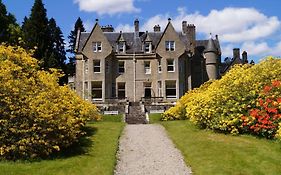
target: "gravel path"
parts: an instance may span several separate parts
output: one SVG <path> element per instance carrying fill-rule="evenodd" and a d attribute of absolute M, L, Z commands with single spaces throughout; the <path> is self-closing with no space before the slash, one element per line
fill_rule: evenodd
<path fill-rule="evenodd" d="M 120 140 L 119 146 L 118 157 L 118 161 L 116 166 L 115 175 L 186 175 L 191 174 L 191 169 L 186 166 L 184 162 L 183 158 L 180 152 L 175 147 L 172 142 L 167 136 L 165 129 L 161 125 L 155 124 L 150 124 L 148 125 L 126 125 Z"/>

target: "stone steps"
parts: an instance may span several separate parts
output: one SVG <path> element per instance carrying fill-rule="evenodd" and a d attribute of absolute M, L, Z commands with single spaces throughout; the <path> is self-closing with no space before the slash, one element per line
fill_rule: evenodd
<path fill-rule="evenodd" d="M 129 112 L 130 113 L 126 114 L 126 123 L 131 124 L 147 124 L 145 113 L 143 113 L 139 104 L 138 105 L 134 104 L 135 105 L 130 105 L 129 108 Z"/>

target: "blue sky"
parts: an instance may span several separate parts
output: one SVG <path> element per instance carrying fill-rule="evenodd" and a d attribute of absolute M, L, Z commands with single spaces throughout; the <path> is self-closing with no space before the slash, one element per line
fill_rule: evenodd
<path fill-rule="evenodd" d="M 87 30 L 90 31 L 97 17 L 101 25 L 113 25 L 118 32 L 120 30 L 129 31 L 133 30 L 133 22 L 136 17 L 140 20 L 141 29 L 144 31 L 149 30 L 150 32 L 155 24 L 160 24 L 162 30 L 166 27 L 168 17 L 172 18 L 172 22 L 176 30 L 181 30 L 181 22 L 185 20 L 196 25 L 197 35 L 197 39 L 207 39 L 210 32 L 214 35 L 218 34 L 222 49 L 223 57 L 232 57 L 232 49 L 238 47 L 248 52 L 249 57 L 257 62 L 261 58 L 268 55 L 281 56 L 281 1 L 277 0 L 182 0 L 175 0 L 171 1 L 165 0 L 56 0 L 43 0 L 49 18 L 54 17 L 66 37 L 72 29 L 77 17 L 81 17 Z M 20 24 L 25 16 L 29 16 L 30 10 L 35 0 L 2 0 L 9 12 L 13 13 Z"/>

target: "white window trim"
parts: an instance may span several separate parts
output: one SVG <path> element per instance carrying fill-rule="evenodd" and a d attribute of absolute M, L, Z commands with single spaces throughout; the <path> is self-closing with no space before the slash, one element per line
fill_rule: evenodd
<path fill-rule="evenodd" d="M 95 97 L 92 97 L 92 101 L 102 101 L 103 99 L 102 97 L 101 98 L 95 98 Z M 93 88 L 94 90 L 101 90 L 102 93 L 103 93 L 103 87 L 100 88 L 94 88 L 93 87 L 91 88 L 91 93 L 93 91 Z M 92 95 L 93 96 L 93 94 Z M 93 82 L 92 82 L 93 83 Z M 103 95 L 102 95 L 103 96 Z"/>
<path fill-rule="evenodd" d="M 175 59 L 167 59 L 167 72 L 175 72 Z M 169 65 L 168 62 L 169 60 L 173 60 L 173 65 Z M 169 71 L 168 68 L 169 66 L 173 66 L 173 71 Z"/>
<path fill-rule="evenodd" d="M 151 62 L 149 61 L 144 61 L 144 70 L 145 74 L 151 74 Z M 149 63 L 149 69 L 147 66 L 146 68 L 146 63 Z"/>
<path fill-rule="evenodd" d="M 176 45 L 175 41 L 165 41 L 165 47 L 166 51 L 171 51 L 171 52 L 175 51 L 176 47 L 175 45 Z M 175 47 L 171 47 L 172 45 L 171 43 L 173 42 L 173 45 Z M 167 44 L 168 42 L 168 46 L 167 48 Z M 171 49 L 173 48 L 173 50 Z"/>
<path fill-rule="evenodd" d="M 175 88 L 167 88 L 167 80 L 165 83 L 165 93 L 166 99 L 177 99 L 177 81 L 175 81 Z M 175 95 L 171 96 L 167 96 L 167 89 L 175 89 L 176 93 Z"/>
<path fill-rule="evenodd" d="M 93 52 L 102 52 L 102 42 L 93 42 Z M 100 48 L 100 49 L 99 50 L 99 48 Z"/>
<path fill-rule="evenodd" d="M 126 84 L 124 81 L 124 89 L 120 89 L 119 86 L 120 83 L 121 85 L 121 82 L 118 82 L 117 85 L 117 96 L 119 99 L 119 93 L 120 91 L 124 92 L 124 96 L 125 94 L 124 98 L 126 98 Z M 122 83 L 123 83 L 123 82 L 122 81 Z"/>
<path fill-rule="evenodd" d="M 126 47 L 125 48 L 126 45 L 124 41 L 118 43 L 118 45 L 117 45 L 117 51 L 118 53 L 125 53 L 126 52 Z M 122 48 L 122 51 L 119 50 Z M 121 45 L 122 44 L 122 45 Z M 121 46 L 121 47 L 120 47 Z"/>
<path fill-rule="evenodd" d="M 101 73 L 101 60 L 99 60 L 95 59 L 97 60 L 93 60 L 93 72 L 96 73 Z M 95 66 L 95 61 L 99 61 L 99 66 Z M 99 67 L 99 72 L 97 72 L 95 71 L 95 67 Z"/>
<path fill-rule="evenodd" d="M 151 53 L 152 51 L 152 43 L 150 42 L 145 42 L 144 45 L 144 52 L 147 53 Z M 147 45 L 148 47 L 148 51 L 146 51 Z"/>
<path fill-rule="evenodd" d="M 157 60 L 158 68 L 158 73 L 162 73 L 162 61 L 161 60 Z M 159 65 L 159 63 L 160 63 L 160 64 Z"/>

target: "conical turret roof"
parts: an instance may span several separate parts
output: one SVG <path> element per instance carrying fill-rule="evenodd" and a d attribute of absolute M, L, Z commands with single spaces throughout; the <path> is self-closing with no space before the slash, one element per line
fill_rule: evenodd
<path fill-rule="evenodd" d="M 211 37 L 208 41 L 207 47 L 206 48 L 204 52 L 217 52 L 217 48 L 216 47 L 213 39 Z"/>

